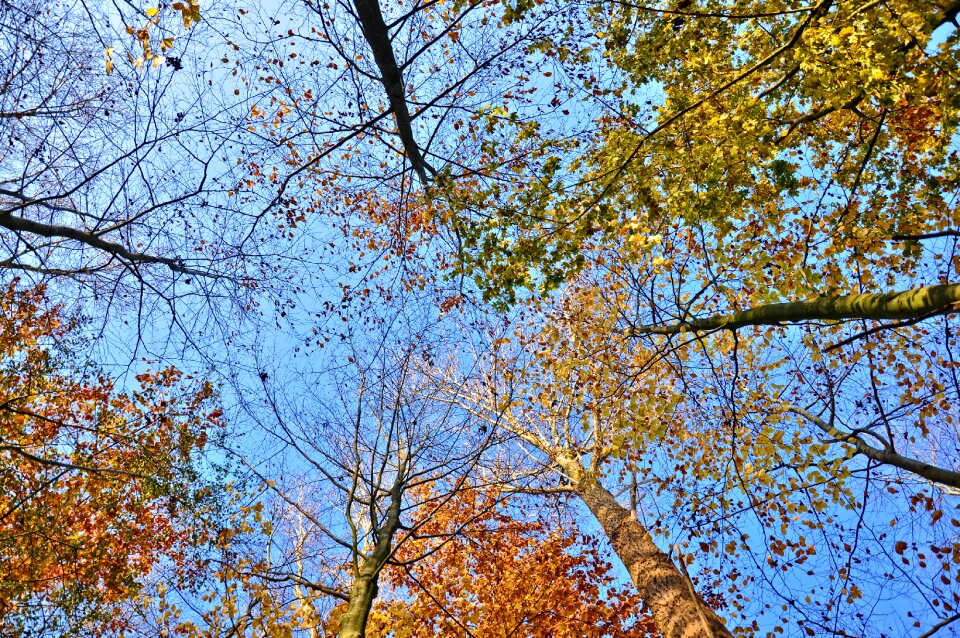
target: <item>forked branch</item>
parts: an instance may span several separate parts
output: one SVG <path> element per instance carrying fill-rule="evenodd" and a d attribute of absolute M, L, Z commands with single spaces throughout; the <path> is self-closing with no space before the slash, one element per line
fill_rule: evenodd
<path fill-rule="evenodd" d="M 854 447 L 858 453 L 880 463 L 897 467 L 939 484 L 960 488 L 960 472 L 938 467 L 897 453 L 891 449 L 881 449 L 870 445 L 860 436 L 854 433 L 842 432 L 823 419 L 804 409 L 792 406 L 787 406 L 786 411 L 796 414 L 808 420 L 828 435 Z"/>

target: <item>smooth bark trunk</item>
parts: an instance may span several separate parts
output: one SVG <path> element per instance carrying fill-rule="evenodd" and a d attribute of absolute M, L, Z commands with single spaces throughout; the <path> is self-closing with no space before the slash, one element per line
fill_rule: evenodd
<path fill-rule="evenodd" d="M 366 627 L 372 605 L 378 594 L 378 582 L 379 570 L 368 570 L 366 563 L 360 574 L 355 580 L 351 589 L 348 607 L 341 619 L 339 638 L 364 638 Z"/>
<path fill-rule="evenodd" d="M 695 331 L 706 331 L 723 329 L 734 330 L 747 326 L 772 325 L 804 321 L 837 321 L 851 319 L 885 320 L 892 319 L 914 319 L 957 310 L 960 303 L 960 284 L 944 284 L 885 294 L 854 294 L 838 297 L 824 297 L 803 301 L 770 304 L 724 315 L 720 315 L 673 324 L 636 326 L 628 331 L 631 336 L 656 334 L 669 335 Z"/>

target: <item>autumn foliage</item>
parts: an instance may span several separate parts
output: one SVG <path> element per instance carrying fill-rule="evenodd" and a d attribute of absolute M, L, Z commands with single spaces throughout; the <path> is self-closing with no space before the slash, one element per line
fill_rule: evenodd
<path fill-rule="evenodd" d="M 456 494 L 417 529 L 415 539 L 399 548 L 393 565 L 384 574 L 395 596 L 374 610 L 368 636 L 459 638 L 464 635 L 533 638 L 636 638 L 653 635 L 653 628 L 636 593 L 618 587 L 613 567 L 595 537 L 557 525 L 543 516 L 528 517 L 526 512 L 507 507 L 498 491 L 471 489 Z"/>
<path fill-rule="evenodd" d="M 121 621 L 108 615 L 109 607 L 137 593 L 138 581 L 161 560 L 188 571 L 191 548 L 203 543 L 205 533 L 195 517 L 206 495 L 191 466 L 193 453 L 203 446 L 210 430 L 220 426 L 213 387 L 170 368 L 138 375 L 138 389 L 120 392 L 112 381 L 94 371 L 74 370 L 61 344 L 69 338 L 74 325 L 59 307 L 50 305 L 42 288 L 19 288 L 15 281 L 0 296 L 0 568 L 0 634 L 33 636 L 35 632 L 114 626 Z"/>
<path fill-rule="evenodd" d="M 960 293 L 960 3 L 935 0 L 654 0 L 645 3 L 530 0 L 123 2 L 0 0 L 0 272 L 11 273 L 0 283 L 0 637 L 90 635 L 202 638 L 474 638 L 732 638 L 736 636 L 935 636 L 960 628 L 960 362 L 956 336 Z M 96 344 L 129 368 L 116 376 L 87 361 L 86 324 L 59 305 L 61 298 L 99 323 Z M 228 392 L 232 427 L 210 445 L 223 419 L 213 385 L 168 365 L 201 360 Z M 232 481 L 211 489 L 214 462 Z"/>

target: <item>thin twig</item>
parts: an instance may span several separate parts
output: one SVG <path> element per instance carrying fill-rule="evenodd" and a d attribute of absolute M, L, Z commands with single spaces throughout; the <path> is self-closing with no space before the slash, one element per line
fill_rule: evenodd
<path fill-rule="evenodd" d="M 698 615 L 705 629 L 708 638 L 717 638 L 710 625 L 701 600 L 697 594 L 693 583 L 686 566 L 685 560 L 680 548 L 679 544 L 675 544 L 674 547 L 677 554 L 680 567 L 690 594 L 695 603 Z"/>

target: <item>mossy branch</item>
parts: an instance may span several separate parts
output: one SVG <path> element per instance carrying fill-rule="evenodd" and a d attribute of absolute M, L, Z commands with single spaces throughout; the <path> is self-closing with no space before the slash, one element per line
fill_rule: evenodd
<path fill-rule="evenodd" d="M 775 325 L 808 321 L 839 321 L 853 319 L 882 320 L 909 319 L 953 311 L 960 309 L 960 283 L 922 287 L 905 291 L 880 294 L 854 294 L 837 297 L 823 297 L 802 301 L 768 304 L 737 312 L 663 325 L 644 325 L 632 327 L 627 331 L 630 336 L 663 335 L 719 330 L 736 330 L 745 326 Z"/>

